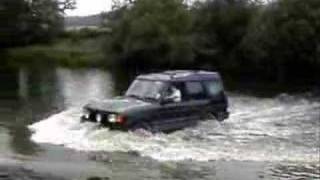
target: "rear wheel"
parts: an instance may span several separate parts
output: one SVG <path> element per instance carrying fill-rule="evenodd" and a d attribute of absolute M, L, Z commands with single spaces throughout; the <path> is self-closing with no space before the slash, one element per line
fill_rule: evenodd
<path fill-rule="evenodd" d="M 214 113 L 212 112 L 208 112 L 206 115 L 205 119 L 214 120 L 214 119 L 220 122 L 224 121 L 225 117 L 225 116 L 224 112 L 218 112 Z"/>
<path fill-rule="evenodd" d="M 210 112 L 207 112 L 203 117 L 204 120 L 214 120 L 215 118 L 214 114 Z"/>
<path fill-rule="evenodd" d="M 214 113 L 216 114 L 214 115 L 217 121 L 221 122 L 224 121 L 225 117 L 226 117 L 225 112 L 216 112 L 218 113 Z"/>

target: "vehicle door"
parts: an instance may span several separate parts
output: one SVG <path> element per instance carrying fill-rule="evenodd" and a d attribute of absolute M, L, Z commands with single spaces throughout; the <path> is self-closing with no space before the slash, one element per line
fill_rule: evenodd
<path fill-rule="evenodd" d="M 186 126 L 186 122 L 185 119 L 190 113 L 188 108 L 189 104 L 185 99 L 185 86 L 184 82 L 172 82 L 170 83 L 169 83 L 167 88 L 162 95 L 164 98 L 169 96 L 172 92 L 170 92 L 170 88 L 173 86 L 180 91 L 181 98 L 180 101 L 175 102 L 173 101 L 164 103 L 161 105 L 157 115 L 158 116 L 157 121 L 154 121 L 154 126 L 155 126 L 162 130 L 167 130 L 178 129 Z"/>
<path fill-rule="evenodd" d="M 226 111 L 226 109 L 228 105 L 227 99 L 225 94 L 224 91 L 223 85 L 221 80 L 217 79 L 213 80 L 211 80 L 203 82 L 206 92 L 207 95 L 210 100 L 210 103 L 208 107 L 209 112 L 221 112 Z"/>
<path fill-rule="evenodd" d="M 186 120 L 192 122 L 199 120 L 200 120 L 207 108 L 210 103 L 210 101 L 207 96 L 205 88 L 202 82 L 200 81 L 191 81 L 185 83 L 185 101 L 187 104 L 187 108 L 189 112 L 187 117 Z"/>
<path fill-rule="evenodd" d="M 181 102 L 172 102 L 162 105 L 160 112 L 161 116 L 163 117 L 160 122 L 161 129 L 175 129 L 182 128 L 188 126 L 194 125 L 199 118 L 200 120 L 201 112 L 203 107 L 208 104 L 208 100 L 205 97 L 205 91 L 203 85 L 199 82 L 178 82 L 172 84 L 181 91 Z"/>

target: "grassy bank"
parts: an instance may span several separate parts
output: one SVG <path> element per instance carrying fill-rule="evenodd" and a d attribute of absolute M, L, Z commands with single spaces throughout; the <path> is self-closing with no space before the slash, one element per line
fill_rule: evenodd
<path fill-rule="evenodd" d="M 103 38 L 99 36 L 95 37 L 65 37 L 61 38 L 50 44 L 45 44 L 33 45 L 24 47 L 14 48 L 8 50 L 6 56 L 7 61 L 10 66 L 32 66 L 39 65 L 44 66 L 51 65 L 55 65 L 71 67 L 92 67 L 101 66 L 104 62 L 104 54 L 102 48 Z"/>

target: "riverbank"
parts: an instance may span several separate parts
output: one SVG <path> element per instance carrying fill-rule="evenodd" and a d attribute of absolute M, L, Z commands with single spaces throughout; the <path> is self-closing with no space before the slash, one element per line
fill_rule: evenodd
<path fill-rule="evenodd" d="M 99 29 L 95 30 L 85 29 L 74 31 L 67 31 L 61 34 L 60 38 L 48 44 L 36 44 L 23 47 L 10 48 L 5 50 L 0 51 L 0 55 L 5 65 L 0 67 L 0 71 L 9 69 L 13 67 L 18 70 L 21 67 L 26 67 L 30 69 L 49 69 L 53 67 L 82 68 L 105 68 L 111 71 L 116 71 L 120 72 L 126 76 L 133 77 L 139 74 L 144 73 L 159 71 L 170 69 L 191 69 L 211 70 L 220 72 L 223 77 L 226 87 L 231 90 L 250 94 L 253 92 L 259 96 L 266 96 L 275 95 L 288 89 L 292 92 L 308 92 L 319 91 L 320 83 L 313 77 L 317 77 L 314 72 L 312 77 L 302 72 L 297 73 L 297 77 L 291 77 L 291 79 L 282 82 L 278 81 L 274 78 L 269 77 L 265 72 L 256 71 L 254 64 L 249 67 L 245 66 L 225 67 L 218 64 L 214 65 L 216 60 L 215 58 L 206 59 L 206 63 L 201 60 L 186 65 L 184 61 L 173 63 L 172 66 L 162 66 L 160 62 L 155 61 L 151 58 L 142 65 L 138 63 L 141 59 L 137 58 L 120 60 L 112 56 L 112 51 L 110 56 L 108 56 L 108 46 L 110 46 L 112 40 L 109 30 Z M 158 58 L 155 54 L 153 57 Z"/>
<path fill-rule="evenodd" d="M 32 45 L 24 47 L 12 48 L 7 50 L 5 56 L 8 65 L 13 67 L 26 66 L 34 67 L 35 66 L 48 66 L 52 65 L 68 67 L 99 67 L 105 65 L 104 58 L 105 57 L 102 48 L 104 38 L 99 36 L 95 37 L 78 37 L 64 37 L 57 40 L 50 44 L 44 44 Z"/>

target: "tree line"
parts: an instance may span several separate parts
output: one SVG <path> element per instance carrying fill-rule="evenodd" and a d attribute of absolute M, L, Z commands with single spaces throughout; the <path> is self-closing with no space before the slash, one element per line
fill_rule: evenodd
<path fill-rule="evenodd" d="M 102 48 L 105 53 L 105 64 L 129 68 L 135 71 L 145 71 L 174 68 L 185 69 L 204 69 L 217 70 L 225 74 L 250 80 L 255 79 L 280 83 L 296 81 L 301 82 L 319 82 L 320 72 L 320 0 L 275 0 L 271 1 L 259 0 L 134 0 L 112 0 L 113 4 L 111 11 L 101 16 L 106 19 L 104 25 L 113 31 L 98 37 L 105 37 L 106 40 Z M 63 19 L 65 10 L 75 8 L 75 0 L 0 0 L 0 55 L 6 48 L 29 45 L 35 43 L 47 43 L 57 38 L 63 29 Z"/>
<path fill-rule="evenodd" d="M 75 6 L 75 0 L 0 0 L 0 49 L 17 46 L 30 45 L 28 44 L 43 42 L 49 42 L 58 36 L 63 29 L 63 19 L 64 11 L 68 9 L 73 9 Z"/>
<path fill-rule="evenodd" d="M 118 64 L 135 69 L 144 70 L 162 68 L 187 68 L 212 69 L 250 79 L 256 78 L 279 83 L 296 81 L 318 81 L 320 68 L 320 0 L 275 0 L 270 2 L 255 0 L 210 0 L 190 2 L 179 0 L 140 0 L 125 1 L 114 1 L 113 11 L 106 16 L 110 22 L 106 25 L 112 28 L 112 34 L 108 37 L 104 47 L 109 61 L 113 61 L 113 64 Z"/>

